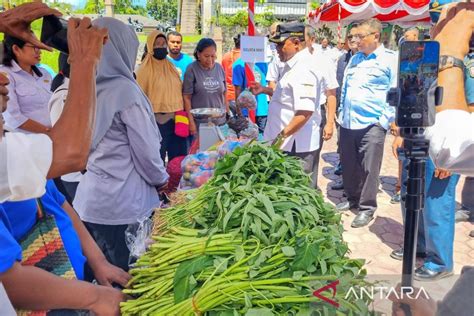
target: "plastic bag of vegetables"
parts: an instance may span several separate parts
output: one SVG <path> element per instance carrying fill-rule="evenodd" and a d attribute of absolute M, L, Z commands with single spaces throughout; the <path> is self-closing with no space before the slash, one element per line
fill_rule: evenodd
<path fill-rule="evenodd" d="M 247 89 L 246 89 L 239 95 L 236 101 L 236 104 L 240 109 L 245 108 L 252 110 L 256 109 L 257 105 L 257 101 L 254 95 Z"/>
<path fill-rule="evenodd" d="M 226 140 L 225 142 L 218 147 L 218 153 L 220 157 L 222 157 L 234 151 L 236 148 L 241 147 L 247 143 L 247 141 L 233 140 Z"/>
<path fill-rule="evenodd" d="M 183 160 L 181 165 L 183 176 L 180 182 L 179 188 L 183 190 L 197 188 L 207 182 L 212 175 L 218 158 L 219 158 L 219 153 L 212 151 L 214 152 L 201 152 L 193 155 L 189 155 Z"/>
<path fill-rule="evenodd" d="M 184 190 L 198 188 L 204 184 L 211 178 L 213 174 L 213 170 L 200 170 L 191 174 L 183 174 L 183 176 L 182 180 L 180 184 L 180 188 Z"/>

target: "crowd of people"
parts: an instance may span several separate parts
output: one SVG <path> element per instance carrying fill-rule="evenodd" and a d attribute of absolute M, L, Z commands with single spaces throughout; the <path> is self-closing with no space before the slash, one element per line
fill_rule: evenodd
<path fill-rule="evenodd" d="M 281 141 L 281 149 L 289 155 L 299 157 L 314 186 L 318 191 L 318 167 L 323 144 L 337 134 L 340 160 L 336 173 L 342 174 L 342 182 L 332 189 L 343 189 L 348 201 L 335 206 L 338 211 L 354 210 L 358 213 L 352 224 L 353 229 L 366 226 L 374 219 L 385 140 L 388 131 L 394 136 L 393 150 L 400 167 L 398 189 L 404 197 L 407 159 L 403 155 L 403 140 L 395 123 L 395 109 L 387 103 L 387 92 L 398 85 L 398 53 L 385 47 L 381 41 L 382 24 L 374 18 L 352 24 L 345 39 L 331 47 L 328 38 L 318 38 L 314 27 L 298 22 L 275 24 L 269 29 L 269 61 L 253 64 L 253 80 L 249 80 L 240 53 L 240 33 L 233 38 L 234 47 L 217 63 L 217 44 L 209 37 L 197 42 L 193 57 L 182 52 L 183 35 L 175 31 L 165 34 L 157 30 L 149 33 L 141 63 L 136 65 L 139 42 L 134 30 L 117 19 L 102 17 L 95 20 L 70 18 L 68 24 L 69 55 L 61 53 L 58 62 L 60 72 L 54 79 L 40 65 L 41 49 L 52 49 L 40 42 L 29 29 L 29 24 L 40 17 L 61 14 L 41 3 L 34 2 L 0 13 L 0 31 L 5 33 L 3 59 L 0 66 L 1 120 L 0 163 L 0 315 L 15 315 L 15 309 L 46 310 L 89 310 L 98 315 L 119 315 L 119 303 L 126 299 L 120 290 L 131 279 L 128 270 L 132 261 L 126 237 L 127 231 L 153 215 L 168 184 L 167 163 L 188 153 L 191 143 L 198 137 L 200 126 L 190 110 L 204 108 L 218 108 L 226 114 L 242 92 L 248 90 L 256 96 L 256 110 L 251 115 L 264 141 Z M 424 264 L 415 271 L 415 279 L 436 280 L 452 274 L 455 214 L 455 191 L 460 173 L 474 176 L 472 138 L 465 130 L 472 127 L 469 104 L 474 107 L 474 74 L 459 68 L 441 65 L 438 84 L 446 86 L 443 103 L 437 110 L 441 119 L 425 134 L 432 140 L 431 157 L 426 169 L 426 202 L 419 230 L 417 255 L 424 258 Z M 47 217 L 54 218 L 71 266 L 69 270 L 48 272 L 22 259 L 22 248 L 30 246 L 32 230 Z M 441 26 L 433 27 L 432 38 L 441 43 L 441 55 L 454 57 L 468 66 L 469 36 L 474 30 L 474 10 L 463 10 Z M 416 27 L 405 31 L 405 41 L 420 40 L 420 34 Z M 461 122 L 457 129 L 447 134 L 450 119 L 455 116 Z M 46 253 L 39 261 L 53 261 L 55 253 Z M 403 249 L 397 249 L 390 256 L 402 260 Z M 403 198 L 392 198 L 404 210 Z M 454 28 L 459 35 L 450 36 Z M 223 117 L 217 124 L 225 125 Z"/>

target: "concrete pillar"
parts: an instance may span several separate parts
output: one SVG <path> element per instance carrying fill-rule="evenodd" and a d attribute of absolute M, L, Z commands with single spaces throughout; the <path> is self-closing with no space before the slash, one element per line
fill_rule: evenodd
<path fill-rule="evenodd" d="M 205 37 L 206 36 L 211 33 L 210 32 L 210 27 L 212 15 L 212 0 L 203 0 L 202 2 L 202 6 L 201 27 L 202 33 Z"/>
<path fill-rule="evenodd" d="M 313 11 L 312 10 L 311 5 L 312 2 L 309 0 L 307 0 L 306 3 L 306 17 L 308 17 L 309 12 Z"/>
<path fill-rule="evenodd" d="M 216 51 L 217 49 L 216 55 L 217 53 L 217 60 L 220 62 L 222 60 L 223 54 L 223 36 L 221 27 L 218 27 L 214 26 L 213 28 L 213 32 L 212 37 L 216 43 L 217 48 Z"/>
<path fill-rule="evenodd" d="M 105 16 L 110 17 L 114 17 L 114 0 L 105 0 Z"/>

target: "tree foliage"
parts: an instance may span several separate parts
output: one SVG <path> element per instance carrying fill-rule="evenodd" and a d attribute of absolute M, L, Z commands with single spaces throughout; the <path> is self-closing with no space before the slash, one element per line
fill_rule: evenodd
<path fill-rule="evenodd" d="M 86 14 L 99 14 L 104 13 L 105 8 L 104 1 L 105 0 L 88 0 L 84 8 L 76 11 L 77 13 Z"/>
<path fill-rule="evenodd" d="M 49 7 L 56 9 L 64 14 L 68 15 L 72 13 L 73 11 L 72 5 L 68 3 L 53 1 L 46 1 Z"/>
<path fill-rule="evenodd" d="M 321 39 L 326 38 L 328 39 L 330 43 L 332 43 L 336 40 L 336 36 L 332 30 L 325 24 L 323 24 L 321 28 L 316 29 L 316 32 L 318 40 L 323 40 Z"/>
<path fill-rule="evenodd" d="M 218 19 L 215 19 L 212 21 L 220 26 L 229 27 L 239 26 L 242 27 L 247 27 L 248 23 L 248 11 L 245 9 L 239 9 L 235 14 L 231 15 L 219 15 Z M 273 7 L 266 7 L 264 12 L 260 14 L 255 14 L 254 17 L 256 25 L 260 27 L 268 27 L 277 20 L 273 12 Z"/>
<path fill-rule="evenodd" d="M 132 0 L 115 0 L 114 12 L 117 14 L 133 14 L 146 15 L 146 9 L 140 7 L 132 5 Z M 84 9 L 76 11 L 77 13 L 86 14 L 105 14 L 105 7 L 104 0 L 88 0 L 85 5 Z"/>
<path fill-rule="evenodd" d="M 146 7 L 148 14 L 156 20 L 162 22 L 168 22 L 172 20 L 176 19 L 177 15 L 178 5 L 178 0 L 147 0 L 147 7 Z"/>
<path fill-rule="evenodd" d="M 310 2 L 310 6 L 312 10 L 314 10 L 318 9 L 321 5 L 320 1 L 318 0 L 314 0 Z"/>

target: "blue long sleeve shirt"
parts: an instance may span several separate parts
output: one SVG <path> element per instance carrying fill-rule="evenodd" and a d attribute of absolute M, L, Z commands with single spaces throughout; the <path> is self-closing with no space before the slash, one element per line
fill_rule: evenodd
<path fill-rule="evenodd" d="M 394 121 L 395 117 L 395 108 L 390 106 L 386 101 L 387 93 L 391 87 L 397 87 L 398 58 L 397 54 L 381 45 L 372 53 L 367 56 L 360 52 L 354 55 L 351 59 L 345 71 L 341 94 L 341 106 L 339 114 L 339 121 L 343 128 L 356 130 L 365 128 L 371 125 L 379 123 L 383 128 L 388 129 L 390 123 Z"/>

